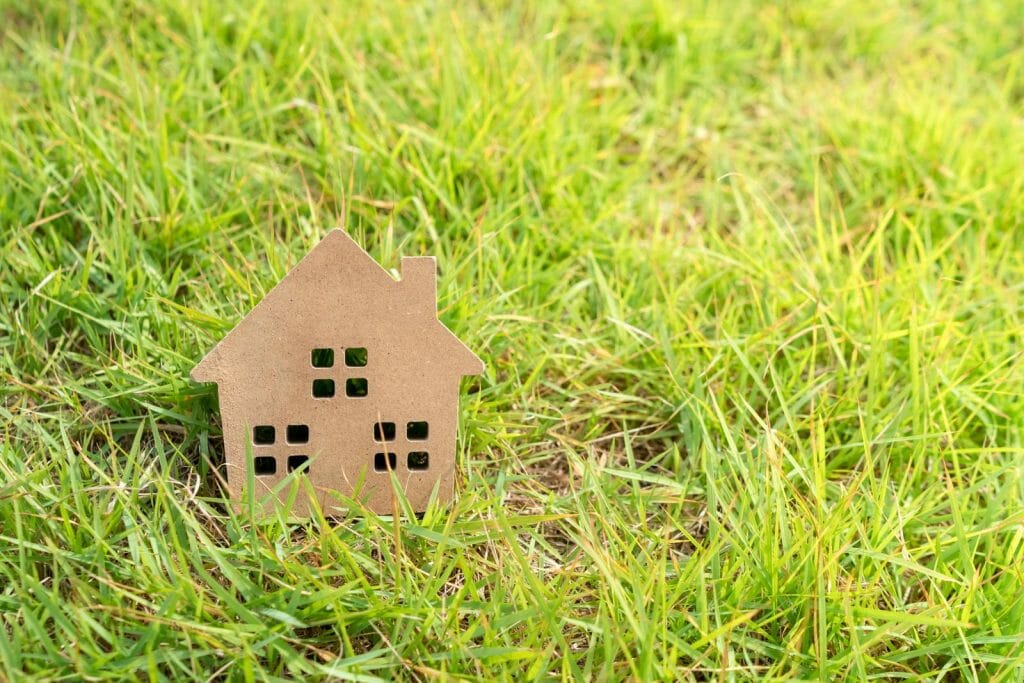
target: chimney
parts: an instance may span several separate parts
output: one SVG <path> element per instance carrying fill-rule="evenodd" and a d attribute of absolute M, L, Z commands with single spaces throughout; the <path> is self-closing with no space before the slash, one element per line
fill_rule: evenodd
<path fill-rule="evenodd" d="M 436 259 L 432 255 L 422 257 L 402 257 L 401 262 L 401 281 L 404 295 L 410 300 L 415 311 L 426 313 L 432 318 L 436 318 L 437 310 Z"/>

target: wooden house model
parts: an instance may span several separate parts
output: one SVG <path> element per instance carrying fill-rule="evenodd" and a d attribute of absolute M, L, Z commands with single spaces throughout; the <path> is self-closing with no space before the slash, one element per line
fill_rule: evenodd
<path fill-rule="evenodd" d="M 284 500 L 291 485 L 305 476 L 327 514 L 338 508 L 336 492 L 360 499 L 376 513 L 393 511 L 394 479 L 416 511 L 423 510 L 435 489 L 440 500 L 450 499 L 454 485 L 460 378 L 483 372 L 483 362 L 437 319 L 435 257 L 402 258 L 401 279 L 397 281 L 343 231 L 339 229 L 329 232 L 191 372 L 193 380 L 218 384 L 228 487 L 232 499 L 241 500 L 247 481 L 255 481 L 257 499 Z M 294 514 L 307 514 L 308 493 L 294 496 Z"/>

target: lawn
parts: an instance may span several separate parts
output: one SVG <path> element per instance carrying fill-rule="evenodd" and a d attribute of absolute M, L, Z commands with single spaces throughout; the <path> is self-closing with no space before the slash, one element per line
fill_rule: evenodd
<path fill-rule="evenodd" d="M 1024 670 L 1024 11 L 1018 2 L 743 2 L 391 2 L 0 2 L 0 679 L 496 679 L 694 680 L 911 678 L 1021 681 Z M 418 517 L 251 518 L 224 505 L 214 475 L 223 457 L 215 386 L 191 383 L 187 373 L 329 229 L 341 225 L 388 269 L 404 255 L 438 256 L 440 318 L 485 360 L 487 373 L 462 387 L 458 499 Z"/>

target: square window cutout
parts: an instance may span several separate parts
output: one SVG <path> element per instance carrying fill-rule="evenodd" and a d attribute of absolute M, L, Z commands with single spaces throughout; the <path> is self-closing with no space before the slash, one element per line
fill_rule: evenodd
<path fill-rule="evenodd" d="M 382 441 L 393 441 L 396 437 L 396 426 L 394 422 L 379 422 L 374 424 L 374 440 L 379 442 Z"/>
<path fill-rule="evenodd" d="M 365 367 L 368 362 L 368 353 L 366 347 L 351 347 L 345 349 L 345 365 L 349 367 Z"/>
<path fill-rule="evenodd" d="M 287 425 L 286 436 L 288 444 L 304 444 L 309 442 L 309 429 L 308 425 Z"/>
<path fill-rule="evenodd" d="M 376 453 L 374 457 L 374 470 L 377 472 L 385 472 L 389 470 L 395 470 L 397 465 L 397 454 L 392 452 L 393 453 Z"/>
<path fill-rule="evenodd" d="M 407 423 L 407 439 L 421 441 L 428 439 L 429 427 L 427 421 L 413 421 Z"/>
<path fill-rule="evenodd" d="M 254 473 L 257 475 L 271 475 L 276 473 L 276 459 L 271 456 L 259 456 L 254 458 Z"/>
<path fill-rule="evenodd" d="M 276 435 L 274 426 L 264 425 L 263 425 L 253 427 L 253 443 L 257 445 L 265 445 L 274 444 Z"/>
<path fill-rule="evenodd" d="M 335 382 L 331 379 L 315 379 L 312 384 L 312 394 L 314 398 L 329 398 L 335 396 Z"/>
<path fill-rule="evenodd" d="M 307 464 L 309 460 L 308 456 L 304 455 L 290 455 L 287 460 L 287 468 L 290 473 L 296 470 L 303 469 L 303 472 L 307 474 L 310 472 Z"/>
<path fill-rule="evenodd" d="M 407 464 L 409 470 L 427 470 L 429 466 L 429 454 L 425 451 L 413 451 L 408 454 Z"/>
<path fill-rule="evenodd" d="M 349 397 L 366 397 L 368 393 L 368 381 L 364 378 L 350 378 L 346 380 L 346 395 Z M 332 383 L 332 390 L 333 388 L 333 381 Z"/>
<path fill-rule="evenodd" d="M 326 368 L 333 367 L 334 363 L 334 350 L 330 348 L 317 348 L 312 350 L 311 355 L 311 366 L 317 368 Z"/>

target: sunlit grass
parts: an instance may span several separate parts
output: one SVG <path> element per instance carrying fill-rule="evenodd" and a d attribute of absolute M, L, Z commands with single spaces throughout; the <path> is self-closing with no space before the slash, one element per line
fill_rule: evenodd
<path fill-rule="evenodd" d="M 0 3 L 0 678 L 465 679 L 911 678 L 1019 680 L 1024 664 L 1024 173 L 1024 33 L 1015 3 L 786 3 L 609 3 L 448 5 L 290 2 L 259 5 Z M 218 501 L 219 421 L 213 388 L 189 382 L 189 369 L 331 228 L 342 224 L 388 269 L 403 255 L 437 254 L 441 318 L 487 362 L 487 374 L 464 387 L 460 499 L 418 517 L 248 521 Z"/>

